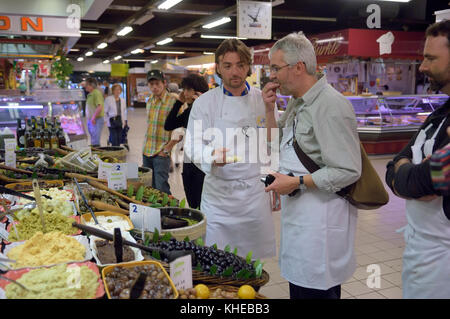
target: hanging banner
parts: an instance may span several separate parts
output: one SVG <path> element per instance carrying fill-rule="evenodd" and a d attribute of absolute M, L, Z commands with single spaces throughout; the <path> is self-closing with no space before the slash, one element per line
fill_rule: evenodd
<path fill-rule="evenodd" d="M 80 37 L 79 26 L 77 27 L 67 22 L 69 18 L 67 17 L 56 17 L 34 16 L 26 16 L 9 14 L 0 16 L 0 34 L 23 35 L 52 36 L 65 37 Z"/>
<path fill-rule="evenodd" d="M 129 68 L 129 64 L 126 64 L 114 63 L 112 64 L 111 65 L 111 76 L 114 77 L 126 77 L 128 74 Z"/>

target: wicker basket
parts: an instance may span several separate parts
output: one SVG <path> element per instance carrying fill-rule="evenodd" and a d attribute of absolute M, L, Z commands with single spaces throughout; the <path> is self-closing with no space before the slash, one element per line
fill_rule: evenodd
<path fill-rule="evenodd" d="M 91 154 L 96 154 L 100 157 L 105 156 L 115 158 L 122 162 L 126 162 L 127 151 L 125 147 L 99 147 L 94 149 Z"/>
<path fill-rule="evenodd" d="M 270 278 L 269 274 L 264 270 L 263 270 L 260 278 L 246 279 L 234 279 L 229 277 L 225 277 L 213 276 L 208 274 L 204 272 L 200 272 L 196 270 L 193 270 L 193 281 L 195 284 L 200 283 L 211 285 L 227 285 L 232 286 L 239 287 L 243 285 L 249 285 L 253 287 L 257 291 L 263 286 L 269 282 Z"/>
<path fill-rule="evenodd" d="M 239 289 L 239 287 L 227 285 L 207 285 L 211 292 L 214 290 L 220 289 L 227 292 L 232 292 L 237 294 Z M 264 299 L 268 299 L 267 297 L 257 292 L 255 296 L 255 299 L 260 300 Z"/>

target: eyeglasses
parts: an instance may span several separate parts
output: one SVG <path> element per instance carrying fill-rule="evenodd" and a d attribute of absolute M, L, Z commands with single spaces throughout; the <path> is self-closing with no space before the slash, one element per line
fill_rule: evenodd
<path fill-rule="evenodd" d="M 280 67 L 278 66 L 271 66 L 270 68 L 270 72 L 272 73 L 276 73 L 280 71 L 282 69 L 286 67 L 291 66 L 290 64 L 286 64 L 286 65 Z"/>

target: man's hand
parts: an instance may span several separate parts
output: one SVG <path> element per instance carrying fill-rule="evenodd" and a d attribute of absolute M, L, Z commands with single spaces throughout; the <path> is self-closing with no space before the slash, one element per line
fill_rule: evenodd
<path fill-rule="evenodd" d="M 226 148 L 221 148 L 213 150 L 212 155 L 214 159 L 213 164 L 213 166 L 217 166 L 222 167 L 227 164 L 226 161 L 226 153 L 230 150 Z"/>
<path fill-rule="evenodd" d="M 262 95 L 266 108 L 266 113 L 271 112 L 274 110 L 276 101 L 277 100 L 276 91 L 280 86 L 278 83 L 270 82 L 268 82 L 265 86 L 262 91 Z"/>
<path fill-rule="evenodd" d="M 90 122 L 91 122 L 92 125 L 96 125 L 96 118 L 92 118 Z"/>
<path fill-rule="evenodd" d="M 298 176 L 294 176 L 294 177 L 283 174 L 277 173 L 271 173 L 275 178 L 274 182 L 267 187 L 265 189 L 266 192 L 273 191 L 277 192 L 278 194 L 285 195 L 289 194 L 295 190 L 299 188 L 299 178 Z"/>

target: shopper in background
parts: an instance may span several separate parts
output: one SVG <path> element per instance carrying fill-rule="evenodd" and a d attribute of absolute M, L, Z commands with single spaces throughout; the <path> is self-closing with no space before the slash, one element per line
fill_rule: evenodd
<path fill-rule="evenodd" d="M 82 116 L 85 117 L 86 115 L 86 101 L 88 93 L 86 90 L 85 85 L 86 87 L 86 81 L 82 81 L 80 84 L 80 87 L 83 91 L 84 96 L 84 100 L 82 102 Z"/>
<path fill-rule="evenodd" d="M 101 132 L 103 127 L 104 121 L 104 100 L 102 92 L 97 88 L 97 82 L 95 78 L 87 78 L 85 88 L 88 93 L 89 91 L 86 102 L 86 114 L 88 131 L 90 135 L 91 139 L 91 145 L 95 147 L 96 146 L 100 146 L 100 142 Z"/>
<path fill-rule="evenodd" d="M 172 82 L 168 84 L 168 91 L 171 93 L 173 93 L 177 95 L 178 96 L 179 91 L 179 87 L 177 83 L 173 82 Z"/>
<path fill-rule="evenodd" d="M 103 83 L 103 93 L 105 100 L 106 98 L 106 97 L 111 95 L 110 86 L 109 87 L 109 82 L 105 80 Z"/>
<path fill-rule="evenodd" d="M 182 86 L 182 91 L 179 96 L 167 118 L 164 128 L 170 131 L 179 128 L 187 128 L 189 117 L 192 107 L 193 102 L 202 94 L 208 91 L 209 89 L 207 82 L 203 77 L 197 74 L 191 74 L 182 79 L 181 88 Z M 199 208 L 200 206 L 203 183 L 205 174 L 191 162 L 185 161 L 183 164 L 183 170 L 182 174 L 184 189 L 188 203 L 190 208 Z M 179 114 L 181 109 L 186 103 L 187 107 Z M 180 142 L 183 136 L 181 136 Z"/>
<path fill-rule="evenodd" d="M 434 188 L 431 178 L 429 158 L 435 150 L 445 147 L 450 141 L 446 131 L 449 125 L 450 98 L 446 103 L 429 115 L 419 130 L 404 149 L 387 165 L 386 182 L 396 195 L 406 199 L 406 210 L 407 224 L 404 231 L 406 245 L 403 256 L 402 279 L 403 298 L 450 298 L 450 213 L 449 196 Z M 450 96 L 450 20 L 445 20 L 429 27 L 426 32 L 426 39 L 423 53 L 424 59 L 419 70 L 429 77 L 432 91 L 440 91 Z"/>
<path fill-rule="evenodd" d="M 105 100 L 105 120 L 107 125 L 109 129 L 110 137 L 109 137 L 112 146 L 120 146 L 121 139 L 122 135 L 122 130 L 127 124 L 127 115 L 126 104 L 124 99 L 119 96 L 122 92 L 122 87 L 118 84 L 114 84 L 111 89 L 113 95 L 108 96 Z"/>
<path fill-rule="evenodd" d="M 281 224 L 280 262 L 281 275 L 289 281 L 291 299 L 317 298 L 322 299 L 340 299 L 341 285 L 351 277 L 355 270 L 354 242 L 357 217 L 357 209 L 335 193 L 358 180 L 361 174 L 361 154 L 355 114 L 351 103 L 341 94 L 328 84 L 325 76 L 318 78 L 316 71 L 317 63 L 313 45 L 302 33 L 293 33 L 276 42 L 269 52 L 270 64 L 270 82 L 263 88 L 263 97 L 266 107 L 267 128 L 280 128 L 281 138 L 272 137 L 269 129 L 268 140 L 280 144 L 280 173 L 273 173 L 275 180 L 265 191 L 273 190 L 282 195 L 281 207 L 282 211 Z M 294 150 L 294 133 L 300 148 L 321 168 L 312 174 L 305 168 Z M 277 123 L 273 116 L 278 88 L 282 95 L 291 95 L 286 111 Z M 292 197 L 287 195 L 297 190 L 297 194 Z"/>
<path fill-rule="evenodd" d="M 150 70 L 147 75 L 148 84 L 152 93 L 149 98 L 146 105 L 147 113 L 147 120 L 148 126 L 146 136 L 146 140 L 143 151 L 143 166 L 153 169 L 152 187 L 171 195 L 170 186 L 168 182 L 170 166 L 170 153 L 172 148 L 177 142 L 170 139 L 171 132 L 164 129 L 164 124 L 168 115 L 177 99 L 166 90 L 166 81 L 162 72 L 158 70 Z"/>
<path fill-rule="evenodd" d="M 226 141 L 216 136 L 213 142 L 201 133 L 214 129 L 219 131 L 225 139 L 228 130 L 236 133 L 237 146 L 233 145 L 236 151 L 238 147 L 245 151 L 245 159 L 249 160 L 249 129 L 253 128 L 258 135 L 257 126 L 264 122 L 264 106 L 260 90 L 249 85 L 245 79 L 251 74 L 251 51 L 242 41 L 235 39 L 227 39 L 220 44 L 215 53 L 216 73 L 223 79 L 223 85 L 199 96 L 194 102 L 189 118 L 184 149 L 188 159 L 194 163 L 206 174 L 201 199 L 201 210 L 207 215 L 206 245 L 216 244 L 221 250 L 227 245 L 238 248 L 238 255 L 244 256 L 252 250 L 254 259 L 275 256 L 275 236 L 269 195 L 264 193 L 264 186 L 260 181 L 262 163 L 234 162 L 227 161 Z"/>

